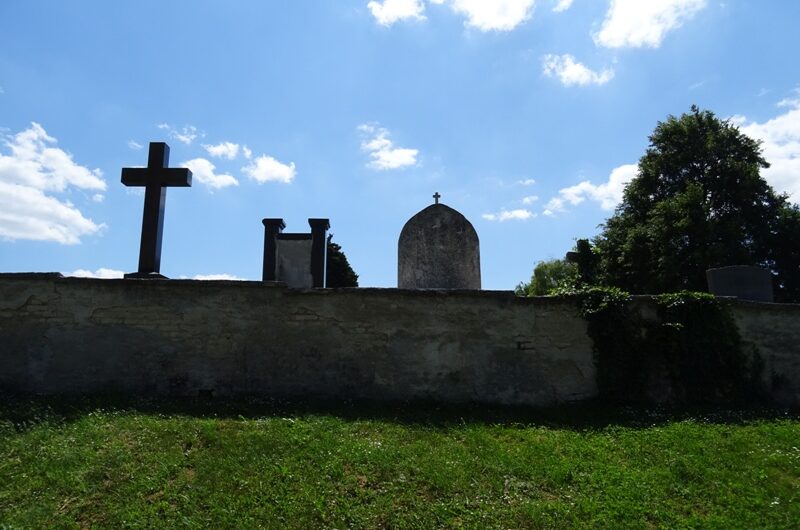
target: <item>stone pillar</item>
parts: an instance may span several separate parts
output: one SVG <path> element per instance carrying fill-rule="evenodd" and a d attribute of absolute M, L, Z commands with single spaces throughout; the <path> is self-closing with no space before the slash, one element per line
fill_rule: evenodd
<path fill-rule="evenodd" d="M 329 219 L 325 218 L 309 218 L 308 222 L 311 228 L 312 241 L 311 260 L 311 272 L 314 288 L 325 288 L 325 283 L 327 248 L 326 232 L 330 227 Z"/>
<path fill-rule="evenodd" d="M 263 265 L 262 276 L 262 281 L 277 281 L 276 274 L 277 252 L 276 254 L 277 244 L 277 236 L 286 226 L 282 218 L 266 218 L 261 221 L 265 228 Z"/>

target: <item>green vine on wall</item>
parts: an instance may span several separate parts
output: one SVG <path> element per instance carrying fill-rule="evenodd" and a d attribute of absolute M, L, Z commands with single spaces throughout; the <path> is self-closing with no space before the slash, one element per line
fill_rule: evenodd
<path fill-rule="evenodd" d="M 737 403 L 760 401 L 763 397 L 759 383 L 762 367 L 757 351 L 748 356 L 729 306 L 708 293 L 688 292 L 671 293 L 652 297 L 656 314 L 650 314 L 626 292 L 616 288 L 591 287 L 581 290 L 561 293 L 580 297 L 582 315 L 588 320 L 588 331 L 594 343 L 598 385 L 601 399 L 618 403 L 642 403 L 656 400 L 682 404 Z"/>

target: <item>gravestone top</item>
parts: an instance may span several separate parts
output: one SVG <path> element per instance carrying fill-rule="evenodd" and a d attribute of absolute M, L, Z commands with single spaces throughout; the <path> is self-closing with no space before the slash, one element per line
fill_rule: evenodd
<path fill-rule="evenodd" d="M 769 270 L 753 266 L 729 266 L 719 268 L 707 269 L 706 274 L 709 290 L 715 296 L 730 296 L 752 301 L 774 302 L 772 275 Z"/>
<path fill-rule="evenodd" d="M 450 207 L 438 202 L 440 195 L 437 193 L 433 196 L 436 202 L 414 215 L 403 227 L 398 242 L 398 287 L 405 289 L 470 289 L 479 290 L 481 286 L 479 241 L 477 233 L 472 225 L 461 213 Z"/>

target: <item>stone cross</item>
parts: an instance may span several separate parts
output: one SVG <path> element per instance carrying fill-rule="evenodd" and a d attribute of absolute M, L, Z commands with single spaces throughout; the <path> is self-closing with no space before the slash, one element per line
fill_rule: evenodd
<path fill-rule="evenodd" d="M 433 197 L 435 200 L 435 204 L 439 204 L 439 200 L 441 197 L 441 195 L 437 192 L 434 193 Z"/>
<path fill-rule="evenodd" d="M 160 274 L 160 266 L 163 226 L 167 187 L 191 187 L 192 179 L 191 170 L 184 168 L 169 168 L 169 146 L 162 142 L 151 142 L 149 147 L 148 166 L 144 168 L 122 168 L 121 182 L 126 186 L 145 186 L 145 197 L 138 272 L 124 275 L 127 278 L 164 278 Z"/>

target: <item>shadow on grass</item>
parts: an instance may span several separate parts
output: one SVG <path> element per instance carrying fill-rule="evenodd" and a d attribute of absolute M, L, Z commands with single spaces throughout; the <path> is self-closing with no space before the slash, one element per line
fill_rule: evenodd
<path fill-rule="evenodd" d="M 711 424 L 741 424 L 764 420 L 787 419 L 800 421 L 800 410 L 748 406 L 680 408 L 615 406 L 599 402 L 587 402 L 543 408 L 489 405 L 476 403 L 448 404 L 430 402 L 354 401 L 313 399 L 293 400 L 258 398 L 162 398 L 134 399 L 115 395 L 82 397 L 70 396 L 28 397 L 0 395 L 0 421 L 11 422 L 17 430 L 25 430 L 43 422 L 58 423 L 75 421 L 92 412 L 131 412 L 155 415 L 229 419 L 252 419 L 272 417 L 301 417 L 326 415 L 352 421 L 358 420 L 383 421 L 411 426 L 452 427 L 471 424 L 482 425 L 498 425 L 523 428 L 536 426 L 579 431 L 591 431 L 615 426 L 645 429 L 678 421 L 691 420 Z"/>

